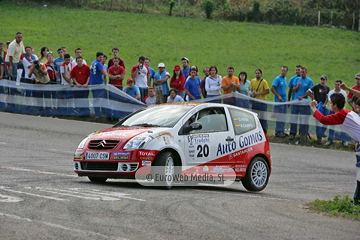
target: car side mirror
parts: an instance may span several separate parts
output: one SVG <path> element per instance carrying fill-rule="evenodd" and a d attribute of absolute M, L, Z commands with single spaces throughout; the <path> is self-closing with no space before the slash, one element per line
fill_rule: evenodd
<path fill-rule="evenodd" d="M 186 133 L 189 133 L 190 131 L 197 130 L 201 130 L 202 128 L 202 127 L 201 123 L 197 122 L 194 122 L 190 124 L 191 125 L 186 126 L 184 130 L 185 130 Z"/>

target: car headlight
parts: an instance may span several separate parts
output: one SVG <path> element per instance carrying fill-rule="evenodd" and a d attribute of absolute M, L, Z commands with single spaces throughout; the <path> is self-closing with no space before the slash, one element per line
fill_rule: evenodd
<path fill-rule="evenodd" d="M 149 142 L 149 141 L 153 139 L 151 136 L 136 136 L 127 142 L 123 148 L 124 149 L 139 149 L 145 146 L 145 144 Z"/>
<path fill-rule="evenodd" d="M 85 145 L 85 144 L 89 137 L 87 137 L 81 141 L 77 148 L 79 149 L 83 149 Z"/>

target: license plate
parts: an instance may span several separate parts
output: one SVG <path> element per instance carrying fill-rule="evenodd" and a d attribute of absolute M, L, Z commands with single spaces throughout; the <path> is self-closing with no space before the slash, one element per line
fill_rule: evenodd
<path fill-rule="evenodd" d="M 86 155 L 86 159 L 99 160 L 107 160 L 109 159 L 109 155 L 111 155 L 107 152 L 87 152 Z"/>

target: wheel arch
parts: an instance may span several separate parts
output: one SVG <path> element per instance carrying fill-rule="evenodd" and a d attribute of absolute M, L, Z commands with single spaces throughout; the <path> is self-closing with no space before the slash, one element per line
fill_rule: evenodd
<path fill-rule="evenodd" d="M 182 166 L 181 156 L 180 155 L 175 149 L 171 148 L 165 148 L 161 150 L 158 154 L 162 152 L 166 152 L 167 151 L 172 153 L 175 159 L 174 158 L 175 162 L 175 166 Z"/>
<path fill-rule="evenodd" d="M 250 163 L 254 158 L 259 157 L 263 158 L 267 163 L 269 168 L 269 176 L 271 173 L 272 169 L 271 164 L 269 159 L 265 154 L 259 153 L 255 155 L 254 155 L 249 163 L 247 167 L 247 171 L 249 166 L 250 164 Z"/>

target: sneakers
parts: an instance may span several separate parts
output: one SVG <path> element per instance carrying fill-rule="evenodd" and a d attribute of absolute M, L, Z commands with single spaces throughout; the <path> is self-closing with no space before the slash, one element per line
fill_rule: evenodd
<path fill-rule="evenodd" d="M 344 147 L 348 147 L 348 142 L 344 141 L 342 143 Z"/>
<path fill-rule="evenodd" d="M 275 137 L 284 138 L 287 136 L 282 132 L 276 132 L 275 135 Z"/>
<path fill-rule="evenodd" d="M 290 134 L 289 140 L 294 140 L 295 136 L 294 134 Z"/>
<path fill-rule="evenodd" d="M 334 142 L 332 140 L 328 140 L 325 144 L 325 146 L 328 146 L 332 144 Z"/>
<path fill-rule="evenodd" d="M 355 198 L 352 204 L 352 206 L 356 207 L 354 206 L 360 206 L 360 201 L 356 199 Z"/>

